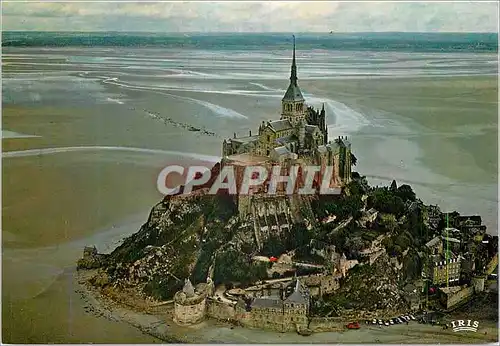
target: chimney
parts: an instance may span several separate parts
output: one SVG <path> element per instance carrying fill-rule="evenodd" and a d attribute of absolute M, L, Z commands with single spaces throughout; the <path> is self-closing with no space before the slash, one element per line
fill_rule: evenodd
<path fill-rule="evenodd" d="M 252 135 L 251 130 L 249 130 L 249 135 L 251 138 Z"/>
<path fill-rule="evenodd" d="M 236 133 L 234 133 L 234 139 L 236 139 Z"/>

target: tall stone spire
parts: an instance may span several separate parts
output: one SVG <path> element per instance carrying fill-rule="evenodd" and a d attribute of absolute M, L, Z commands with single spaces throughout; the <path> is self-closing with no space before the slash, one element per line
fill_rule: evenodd
<path fill-rule="evenodd" d="M 282 108 L 281 119 L 290 121 L 291 124 L 295 127 L 301 120 L 305 119 L 306 110 L 304 106 L 304 101 L 305 101 L 297 82 L 297 67 L 296 63 L 295 40 L 295 36 L 293 36 L 293 54 L 291 70 L 290 81 L 289 85 L 282 100 Z"/>
<path fill-rule="evenodd" d="M 298 79 L 297 76 L 296 55 L 295 50 L 295 36 L 293 36 L 293 55 L 291 68 L 290 83 L 288 88 L 282 100 L 284 102 L 291 102 L 295 103 L 304 101 L 304 99 L 297 82 Z M 295 111 L 293 109 L 289 111 Z"/>
<path fill-rule="evenodd" d="M 291 84 L 297 86 L 297 73 L 296 60 L 296 56 L 295 49 L 296 51 L 295 44 L 295 37 L 293 34 L 293 56 L 291 70 L 291 74 L 290 78 Z"/>

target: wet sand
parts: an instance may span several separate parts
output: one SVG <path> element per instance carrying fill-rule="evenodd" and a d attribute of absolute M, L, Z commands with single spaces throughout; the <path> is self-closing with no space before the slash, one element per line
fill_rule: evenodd
<path fill-rule="evenodd" d="M 4 297 L 2 303 L 8 306 L 9 313 L 4 310 L 2 318 L 2 341 L 8 343 L 136 343 L 159 343 L 158 339 L 142 332 L 129 324 L 117 318 L 111 319 L 102 314 L 93 314 L 89 307 L 88 299 L 78 291 L 78 286 L 74 279 L 73 271 L 69 271 L 59 275 L 53 283 L 37 295 L 28 300 L 11 300 Z"/>
<path fill-rule="evenodd" d="M 2 195 L 2 290 L 3 342 L 150 342 L 154 339 L 121 322 L 111 322 L 101 317 L 85 314 L 82 302 L 70 278 L 75 263 L 85 245 L 97 245 L 100 251 L 110 251 L 122 238 L 135 232 L 147 218 L 150 208 L 162 198 L 156 189 L 157 173 L 167 164 L 186 162 L 184 156 L 155 153 L 103 150 L 92 150 L 3 158 Z M 496 232 L 497 217 L 496 146 L 497 77 L 477 76 L 473 77 L 450 77 L 342 80 L 298 80 L 306 97 L 318 107 L 323 99 L 339 101 L 348 106 L 346 110 L 334 102 L 327 103 L 331 135 L 350 135 L 359 164 L 356 169 L 369 176 L 372 183 L 389 183 L 392 178 L 409 183 L 425 203 L 438 203 L 446 209 L 481 214 L 492 232 Z M 73 74 L 70 78 L 47 80 L 36 76 L 33 83 L 19 86 L 11 80 L 4 81 L 4 88 L 21 91 L 3 102 L 2 129 L 40 137 L 2 139 L 3 152 L 33 149 L 88 146 L 111 146 L 188 152 L 216 156 L 220 154 L 221 140 L 237 132 L 241 135 L 257 128 L 261 121 L 278 117 L 281 89 L 286 87 L 286 76 L 281 80 L 250 80 L 267 88 L 279 90 L 271 97 L 184 91 L 137 90 Z M 232 330 L 222 327 L 203 330 L 208 340 L 266 340 L 263 333 L 245 334 L 247 330 Z M 213 130 L 217 136 L 206 136 L 164 123 L 166 117 L 184 123 Z M 233 80 L 234 88 L 250 88 L 268 93 L 261 87 Z M 301 336 L 293 335 L 282 342 L 306 342 Z M 366 330 L 366 343 L 379 332 Z M 51 87 L 46 90 L 35 88 L 37 82 Z M 209 79 L 197 82 L 209 86 Z M 24 67 L 23 72 L 32 72 L 33 68 Z M 332 342 L 325 338 L 317 342 Z M 340 118 L 335 120 L 334 109 Z M 42 67 L 49 72 L 53 67 Z"/>

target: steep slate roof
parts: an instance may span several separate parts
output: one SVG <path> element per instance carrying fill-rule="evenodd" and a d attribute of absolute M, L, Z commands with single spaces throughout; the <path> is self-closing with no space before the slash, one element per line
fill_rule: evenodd
<path fill-rule="evenodd" d="M 318 152 L 322 153 L 326 153 L 328 150 L 327 146 L 323 145 L 321 145 L 317 147 Z"/>
<path fill-rule="evenodd" d="M 425 244 L 425 246 L 429 248 L 435 246 L 441 241 L 440 237 L 437 236 L 435 237 Z"/>
<path fill-rule="evenodd" d="M 255 298 L 251 305 L 251 307 L 264 308 L 280 308 L 282 307 L 282 303 L 279 297 L 266 297 L 264 298 Z"/>
<path fill-rule="evenodd" d="M 300 291 L 301 291 L 300 283 L 298 279 L 296 281 L 296 285 L 294 291 L 285 301 L 287 303 L 294 303 L 307 304 L 307 300 L 306 299 Z"/>
<path fill-rule="evenodd" d="M 192 284 L 189 279 L 185 279 L 185 283 L 183 289 L 183 291 L 186 295 L 186 297 L 193 297 L 195 294 L 194 288 L 192 285 Z"/>
<path fill-rule="evenodd" d="M 246 137 L 236 138 L 230 139 L 231 142 L 242 143 L 248 143 L 257 141 L 259 138 L 259 136 L 248 136 Z"/>
<path fill-rule="evenodd" d="M 285 136 L 277 138 L 275 141 L 278 143 L 283 145 L 297 140 L 297 137 L 293 134 L 291 135 Z"/>
<path fill-rule="evenodd" d="M 280 131 L 287 130 L 292 128 L 292 124 L 287 120 L 277 120 L 269 122 L 269 126 L 270 126 L 272 130 L 276 131 Z"/>
<path fill-rule="evenodd" d="M 306 304 L 307 302 L 305 298 L 297 291 L 294 291 L 285 301 L 285 302 L 290 303 L 295 303 Z"/>
<path fill-rule="evenodd" d="M 274 148 L 274 151 L 279 155 L 285 155 L 290 153 L 290 152 L 287 147 L 283 146 L 278 147 Z"/>
<path fill-rule="evenodd" d="M 335 141 L 331 142 L 326 145 L 329 150 L 334 151 L 338 150 L 341 146 L 337 141 L 336 139 Z"/>
<path fill-rule="evenodd" d="M 405 286 L 404 286 L 403 290 L 407 293 L 415 293 L 417 291 L 417 287 L 414 285 L 410 283 Z"/>
<path fill-rule="evenodd" d="M 448 241 L 456 243 L 461 243 L 461 241 L 460 240 L 455 238 L 442 236 L 443 241 Z"/>
<path fill-rule="evenodd" d="M 315 125 L 307 125 L 306 124 L 305 129 L 307 133 L 313 133 L 317 128 L 319 132 L 319 128 Z"/>
<path fill-rule="evenodd" d="M 294 102 L 304 101 L 304 98 L 298 85 L 299 84 L 295 84 L 291 83 L 290 84 L 282 100 L 285 101 L 296 101 Z"/>

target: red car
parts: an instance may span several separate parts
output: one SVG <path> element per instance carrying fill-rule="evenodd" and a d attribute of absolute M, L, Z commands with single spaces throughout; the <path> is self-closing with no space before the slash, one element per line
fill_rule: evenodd
<path fill-rule="evenodd" d="M 352 322 L 346 325 L 347 329 L 360 329 L 360 326 L 358 322 Z"/>

